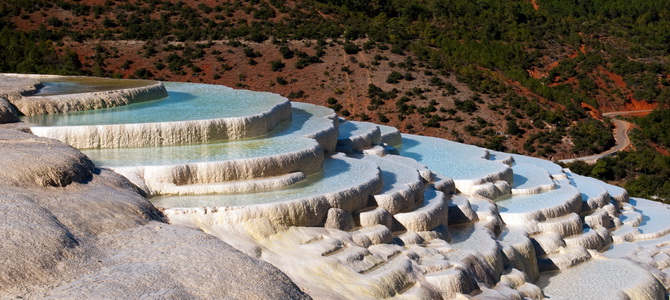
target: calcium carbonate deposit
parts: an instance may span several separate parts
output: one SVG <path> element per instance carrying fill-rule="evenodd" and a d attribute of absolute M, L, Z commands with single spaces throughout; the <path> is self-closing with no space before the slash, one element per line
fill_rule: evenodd
<path fill-rule="evenodd" d="M 135 185 L 174 224 L 199 229 L 229 244 L 249 256 L 268 262 L 283 272 L 307 294 L 316 299 L 437 299 L 441 298 L 518 299 L 665 299 L 670 283 L 670 207 L 644 199 L 629 199 L 625 190 L 588 177 L 580 176 L 545 160 L 493 151 L 437 138 L 400 134 L 395 128 L 339 119 L 331 109 L 290 101 L 275 94 L 231 90 L 220 86 L 166 82 L 167 98 L 100 110 L 44 116 L 23 117 L 35 135 L 58 139 L 81 149 L 97 166 L 118 172 Z M 67 87 L 61 84 L 60 91 L 67 95 Z"/>

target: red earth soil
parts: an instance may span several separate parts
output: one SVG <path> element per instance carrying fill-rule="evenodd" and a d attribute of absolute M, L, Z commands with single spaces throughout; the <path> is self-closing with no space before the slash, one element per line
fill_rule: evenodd
<path fill-rule="evenodd" d="M 655 143 L 651 142 L 647 143 L 657 152 L 665 156 L 670 156 L 670 151 L 669 151 L 666 149 Z"/>
<path fill-rule="evenodd" d="M 602 121 L 603 120 L 601 114 L 599 110 L 588 104 L 584 102 L 583 101 L 580 105 L 583 109 L 584 107 L 588 114 L 595 119 L 601 120 Z"/>

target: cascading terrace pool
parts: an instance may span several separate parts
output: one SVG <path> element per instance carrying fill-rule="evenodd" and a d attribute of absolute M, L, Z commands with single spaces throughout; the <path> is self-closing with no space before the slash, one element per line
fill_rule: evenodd
<path fill-rule="evenodd" d="M 222 86 L 186 83 L 164 83 L 168 98 L 96 110 L 22 117 L 36 135 L 59 139 L 81 149 L 98 166 L 115 170 L 144 192 L 172 223 L 200 228 L 252 256 L 273 263 L 313 297 L 374 299 L 391 297 L 421 299 L 462 297 L 485 298 L 597 298 L 603 295 L 644 299 L 663 298 L 670 283 L 670 249 L 666 250 L 670 225 L 657 221 L 670 216 L 667 206 L 639 198 L 629 202 L 626 191 L 591 178 L 577 176 L 553 163 L 534 158 L 497 152 L 436 138 L 399 134 L 395 128 L 339 119 L 332 110 L 315 105 L 292 102 L 276 94 L 235 90 Z M 142 84 L 134 81 L 122 86 L 100 84 L 99 80 L 44 79 L 35 96 L 97 92 Z M 571 284 L 571 278 L 579 278 L 579 284 Z"/>

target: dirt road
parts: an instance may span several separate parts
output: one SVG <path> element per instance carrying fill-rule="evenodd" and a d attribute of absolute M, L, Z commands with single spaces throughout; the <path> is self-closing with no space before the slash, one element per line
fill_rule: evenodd
<path fill-rule="evenodd" d="M 612 123 L 616 126 L 613 130 L 613 134 L 616 142 L 614 146 L 610 149 L 601 153 L 589 156 L 560 160 L 563 163 L 570 163 L 576 161 L 583 161 L 587 163 L 595 163 L 599 159 L 616 153 L 630 146 L 630 141 L 628 134 L 631 125 L 629 122 L 615 118 L 616 116 L 625 115 L 630 115 L 650 112 L 651 110 L 641 110 L 637 111 L 630 111 L 610 112 L 601 114 L 604 117 L 612 117 Z"/>

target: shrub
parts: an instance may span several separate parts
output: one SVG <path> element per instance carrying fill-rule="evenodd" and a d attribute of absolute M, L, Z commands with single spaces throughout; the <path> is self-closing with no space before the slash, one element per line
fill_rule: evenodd
<path fill-rule="evenodd" d="M 355 44 L 349 41 L 348 41 L 343 44 L 344 49 L 345 53 L 350 54 L 357 54 L 361 49 Z"/>
<path fill-rule="evenodd" d="M 390 121 L 387 116 L 382 113 L 379 113 L 377 114 L 380 122 L 383 123 L 388 123 Z"/>
<path fill-rule="evenodd" d="M 250 58 L 257 58 L 262 56 L 261 52 L 255 51 L 251 48 L 246 47 L 245 49 L 244 47 L 244 52 L 245 56 L 246 56 Z"/>
<path fill-rule="evenodd" d="M 305 92 L 301 90 L 297 91 L 292 91 L 288 94 L 287 98 L 294 99 L 301 98 L 305 97 Z"/>
<path fill-rule="evenodd" d="M 271 62 L 271 70 L 275 72 L 278 72 L 282 70 L 285 66 L 285 64 L 280 60 L 274 60 L 272 61 Z"/>
<path fill-rule="evenodd" d="M 293 58 L 295 54 L 288 46 L 284 45 L 279 48 L 280 55 L 281 54 L 284 59 L 289 59 Z"/>
<path fill-rule="evenodd" d="M 462 101 L 458 100 L 454 100 L 454 104 L 455 104 L 457 109 L 464 112 L 469 113 L 470 113 L 474 112 L 478 110 L 478 106 L 477 105 L 473 100 L 469 99 Z"/>
<path fill-rule="evenodd" d="M 134 75 L 138 78 L 145 79 L 150 78 L 154 76 L 154 74 L 145 68 L 141 68 L 136 70 L 135 69 Z"/>
<path fill-rule="evenodd" d="M 396 84 L 400 81 L 398 80 L 402 80 L 404 77 L 401 73 L 394 71 L 393 72 L 389 74 L 386 80 L 387 83 L 394 84 Z"/>

